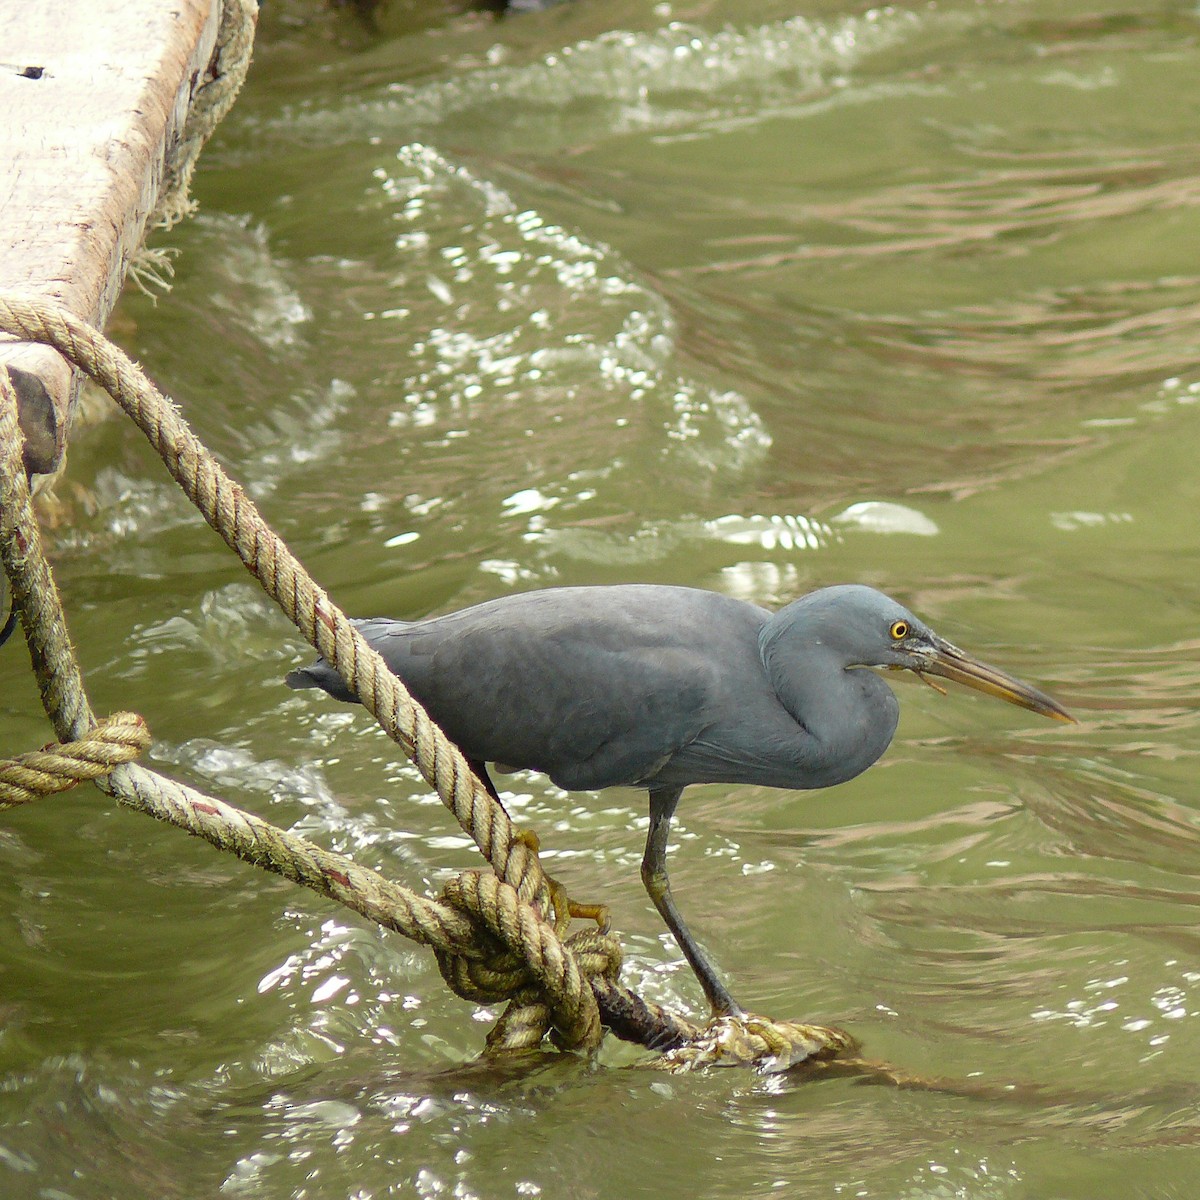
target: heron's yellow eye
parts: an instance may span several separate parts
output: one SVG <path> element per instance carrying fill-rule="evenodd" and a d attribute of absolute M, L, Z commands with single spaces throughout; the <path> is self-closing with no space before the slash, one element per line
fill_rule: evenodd
<path fill-rule="evenodd" d="M 890 634 L 893 639 L 897 641 L 902 640 L 909 635 L 909 624 L 903 620 L 898 620 L 893 622 L 890 628 Z"/>

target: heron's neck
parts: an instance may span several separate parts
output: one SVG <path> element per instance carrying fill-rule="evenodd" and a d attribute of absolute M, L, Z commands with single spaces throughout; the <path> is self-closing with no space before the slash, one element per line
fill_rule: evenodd
<path fill-rule="evenodd" d="M 873 669 L 845 667 L 843 656 L 817 636 L 805 637 L 787 626 L 773 630 L 769 622 L 760 636 L 760 649 L 767 676 L 781 704 L 801 728 L 802 736 L 797 746 L 815 780 L 808 786 L 825 787 L 854 777 L 876 761 L 888 747 L 897 726 L 899 706 L 891 689 Z"/>

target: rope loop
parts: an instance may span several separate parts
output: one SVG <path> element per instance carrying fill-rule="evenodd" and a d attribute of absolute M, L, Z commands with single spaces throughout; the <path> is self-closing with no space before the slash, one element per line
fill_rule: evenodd
<path fill-rule="evenodd" d="M 595 930 L 585 930 L 560 941 L 568 917 L 555 917 L 553 925 L 532 905 L 521 899 L 518 890 L 489 872 L 467 871 L 449 879 L 443 890 L 441 901 L 468 916 L 477 925 L 477 941 L 493 948 L 484 958 L 472 959 L 440 952 L 436 955 L 442 976 L 455 993 L 477 1003 L 511 1002 L 524 1013 L 518 1023 L 524 1031 L 552 1024 L 555 1040 L 562 1048 L 591 1050 L 599 1044 L 601 1033 L 599 1006 L 588 979 L 597 975 L 614 981 L 622 961 L 618 940 Z M 508 1013 L 489 1039 L 490 1048 L 514 1049 L 507 1029 L 514 1019 Z M 540 1005 L 548 1010 L 548 1022 L 533 1015 Z"/>
<path fill-rule="evenodd" d="M 76 740 L 48 745 L 42 749 L 0 761 L 0 809 L 12 807 L 42 797 L 70 790 L 80 783 L 109 775 L 116 767 L 135 761 L 150 747 L 152 739 L 144 719 L 137 713 L 119 712 L 98 722 L 95 727 Z"/>

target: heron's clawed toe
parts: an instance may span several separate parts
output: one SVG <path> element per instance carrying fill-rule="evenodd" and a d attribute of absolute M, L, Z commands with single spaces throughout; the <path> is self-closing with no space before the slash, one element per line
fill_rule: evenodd
<path fill-rule="evenodd" d="M 608 934 L 611 930 L 611 916 L 609 906 L 603 904 L 581 903 L 568 898 L 567 903 L 568 912 L 571 918 L 585 920 L 594 920 L 602 934 Z"/>
<path fill-rule="evenodd" d="M 673 1072 L 684 1072 L 707 1066 L 751 1066 L 763 1073 L 777 1073 L 808 1063 L 824 1062 L 857 1051 L 858 1043 L 852 1036 L 837 1028 L 769 1018 L 749 1013 L 717 1015 L 694 1040 L 663 1055 L 656 1065 Z"/>

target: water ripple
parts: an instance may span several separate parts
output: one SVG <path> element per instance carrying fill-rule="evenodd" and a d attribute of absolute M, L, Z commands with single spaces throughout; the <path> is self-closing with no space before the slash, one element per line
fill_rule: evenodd
<path fill-rule="evenodd" d="M 675 20 L 649 30 L 615 29 L 548 50 L 530 62 L 505 61 L 516 56 L 501 46 L 489 51 L 474 69 L 431 82 L 391 84 L 384 98 L 354 98 L 340 109 L 329 105 L 292 107 L 261 132 L 298 140 L 374 136 L 425 136 L 444 127 L 477 139 L 486 130 L 492 147 L 527 144 L 533 127 L 542 147 L 583 143 L 593 137 L 685 130 L 708 122 L 795 104 L 799 96 L 829 86 L 864 59 L 921 31 L 922 18 L 904 10 L 886 8 L 824 21 L 799 16 L 755 26 L 712 30 Z"/>

